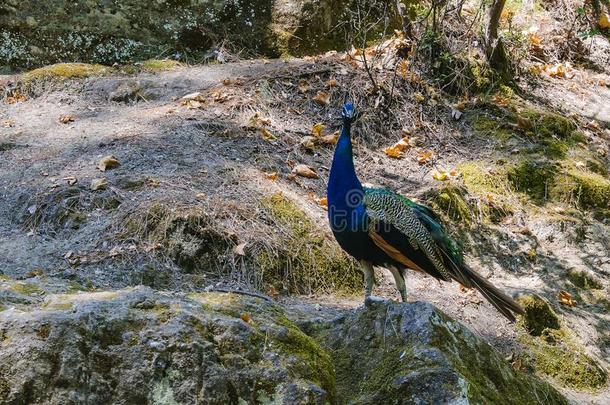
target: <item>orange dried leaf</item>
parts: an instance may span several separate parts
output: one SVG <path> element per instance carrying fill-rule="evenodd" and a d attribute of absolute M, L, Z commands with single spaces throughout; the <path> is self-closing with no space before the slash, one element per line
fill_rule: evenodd
<path fill-rule="evenodd" d="M 542 39 L 533 33 L 530 33 L 529 38 L 531 45 L 537 47 L 541 46 L 542 40 Z"/>
<path fill-rule="evenodd" d="M 318 124 L 314 124 L 311 129 L 311 132 L 314 137 L 321 137 L 325 126 L 321 123 L 316 123 Z"/>
<path fill-rule="evenodd" d="M 417 162 L 421 165 L 428 163 L 432 158 L 433 156 L 433 152 L 431 151 L 419 151 L 416 157 Z"/>
<path fill-rule="evenodd" d="M 264 127 L 259 129 L 262 135 L 263 139 L 268 141 L 275 140 L 278 138 L 265 128 Z"/>
<path fill-rule="evenodd" d="M 331 88 L 337 87 L 339 83 L 338 82 L 336 79 L 330 79 L 325 83 L 326 87 Z"/>
<path fill-rule="evenodd" d="M 607 13 L 601 13 L 599 19 L 599 27 L 603 29 L 610 28 L 610 15 Z"/>
<path fill-rule="evenodd" d="M 313 101 L 320 105 L 325 106 L 329 104 L 330 102 L 330 94 L 326 92 L 320 91 L 319 91 L 313 99 Z"/>
<path fill-rule="evenodd" d="M 276 181 L 278 177 L 278 172 L 271 172 L 269 173 L 265 173 L 265 178 L 272 181 Z"/>
<path fill-rule="evenodd" d="M 493 96 L 492 100 L 496 105 L 503 106 L 508 106 L 510 102 L 510 100 L 497 94 Z"/>
<path fill-rule="evenodd" d="M 322 197 L 324 198 L 320 198 L 318 202 L 321 206 L 326 207 L 328 206 L 328 202 L 326 197 Z"/>
<path fill-rule="evenodd" d="M 240 317 L 242 321 L 247 322 L 245 323 L 250 323 L 252 322 L 252 318 L 250 314 L 248 313 L 242 313 Z"/>
<path fill-rule="evenodd" d="M 403 157 L 405 153 L 411 146 L 409 142 L 409 137 L 404 137 L 399 141 L 395 144 L 383 150 L 386 155 L 392 158 L 398 159 Z"/>
<path fill-rule="evenodd" d="M 558 299 L 561 304 L 573 307 L 577 305 L 576 301 L 573 298 L 571 294 L 566 291 L 561 290 L 558 295 Z"/>
<path fill-rule="evenodd" d="M 319 140 L 322 144 L 333 145 L 337 143 L 339 137 L 339 133 L 337 130 L 335 133 L 328 135 L 323 136 L 319 138 Z"/>

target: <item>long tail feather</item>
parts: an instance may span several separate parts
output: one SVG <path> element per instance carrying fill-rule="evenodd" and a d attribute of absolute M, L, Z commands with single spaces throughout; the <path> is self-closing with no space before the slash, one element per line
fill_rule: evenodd
<path fill-rule="evenodd" d="M 521 306 L 510 297 L 501 291 L 480 275 L 463 263 L 461 267 L 462 272 L 471 282 L 474 287 L 481 292 L 484 297 L 501 313 L 512 322 L 516 321 L 513 313 L 524 315 L 525 312 Z"/>

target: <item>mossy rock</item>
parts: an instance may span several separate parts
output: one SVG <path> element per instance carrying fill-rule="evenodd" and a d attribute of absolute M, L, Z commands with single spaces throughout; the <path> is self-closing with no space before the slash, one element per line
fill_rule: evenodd
<path fill-rule="evenodd" d="M 525 193 L 535 202 L 539 204 L 546 202 L 549 197 L 550 188 L 554 185 L 555 177 L 559 169 L 551 162 L 544 160 L 539 160 L 525 159 L 517 165 L 509 169 L 507 173 L 508 178 L 516 190 Z"/>
<path fill-rule="evenodd" d="M 601 175 L 596 173 L 583 171 L 578 169 L 569 169 L 567 172 L 558 177 L 554 187 L 550 190 L 556 200 L 574 204 L 586 209 L 600 208 L 607 209 L 610 205 L 610 181 Z"/>
<path fill-rule="evenodd" d="M 568 280 L 577 287 L 585 289 L 602 289 L 603 287 L 599 280 L 598 280 L 592 275 L 588 274 L 584 271 L 579 271 L 574 269 L 568 270 L 567 276 Z"/>
<path fill-rule="evenodd" d="M 517 300 L 525 311 L 525 315 L 520 318 L 519 322 L 527 331 L 531 336 L 539 336 L 547 329 L 554 329 L 558 330 L 560 327 L 559 319 L 546 301 L 537 295 L 522 295 Z"/>
<path fill-rule="evenodd" d="M 523 334 L 519 340 L 529 348 L 532 357 L 531 362 L 536 372 L 551 377 L 559 384 L 565 387 L 581 391 L 590 391 L 599 389 L 605 386 L 607 381 L 607 372 L 593 359 L 584 353 L 584 349 L 575 343 L 565 330 L 545 329 L 540 337 Z"/>
<path fill-rule="evenodd" d="M 541 398 L 546 398 L 546 403 L 567 404 L 566 400 L 548 384 L 531 375 L 513 369 L 498 352 L 458 322 L 449 318 L 426 302 L 402 303 L 387 302 L 375 303 L 366 308 L 350 312 L 343 317 L 316 330 L 313 335 L 330 353 L 335 364 L 337 385 L 338 403 L 361 404 L 391 404 L 490 403 L 515 404 L 536 403 Z"/>
<path fill-rule="evenodd" d="M 151 59 L 141 62 L 140 66 L 143 71 L 151 73 L 156 72 L 162 71 L 173 70 L 184 66 L 184 64 L 178 61 L 169 59 L 161 59 L 163 60 L 155 59 Z"/>
<path fill-rule="evenodd" d="M 537 137 L 542 139 L 555 137 L 561 139 L 569 139 L 572 134 L 576 129 L 576 125 L 569 119 L 561 115 L 556 113 L 540 111 L 535 109 L 527 108 L 520 112 L 520 116 L 528 120 L 533 126 L 532 130 Z"/>
<path fill-rule="evenodd" d="M 431 197 L 432 203 L 438 211 L 446 214 L 450 220 L 460 222 L 458 223 L 469 225 L 473 219 L 473 212 L 467 200 L 467 192 L 464 188 L 450 185 L 439 188 L 433 191 Z"/>
<path fill-rule="evenodd" d="M 284 290 L 302 293 L 329 291 L 352 293 L 362 289 L 362 278 L 354 260 L 349 257 L 333 242 L 328 239 L 297 204 L 289 199 L 281 193 L 276 193 L 262 198 L 261 205 L 264 211 L 279 230 L 280 245 L 267 247 L 262 246 L 253 259 L 253 264 L 258 272 L 261 284 L 270 284 Z"/>
<path fill-rule="evenodd" d="M 115 70 L 106 66 L 96 64 L 76 63 L 59 63 L 32 70 L 22 75 L 21 79 L 25 84 L 37 81 L 52 80 L 62 80 L 78 78 L 85 78 L 93 76 L 100 76 L 112 73 Z"/>
<path fill-rule="evenodd" d="M 485 168 L 484 162 L 469 162 L 459 164 L 456 168 L 461 175 L 466 189 L 470 195 L 478 198 L 475 212 L 478 212 L 482 221 L 485 222 L 497 223 L 513 213 L 515 209 L 516 200 L 509 181 L 504 170 L 489 169 Z"/>

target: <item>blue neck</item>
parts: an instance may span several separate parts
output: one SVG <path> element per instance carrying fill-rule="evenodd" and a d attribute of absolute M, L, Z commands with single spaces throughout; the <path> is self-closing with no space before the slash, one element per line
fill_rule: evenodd
<path fill-rule="evenodd" d="M 350 137 L 351 123 L 349 119 L 344 119 L 342 132 L 337 144 L 334 155 L 330 172 L 327 195 L 329 206 L 341 209 L 353 210 L 357 204 L 354 204 L 354 198 L 361 200 L 363 188 L 359 180 L 356 175 L 353 160 L 352 146 Z"/>

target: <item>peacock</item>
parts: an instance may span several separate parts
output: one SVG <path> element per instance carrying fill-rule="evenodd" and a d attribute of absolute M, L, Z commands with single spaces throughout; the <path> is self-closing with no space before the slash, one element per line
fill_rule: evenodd
<path fill-rule="evenodd" d="M 343 128 L 337 143 L 331 167 L 327 191 L 328 217 L 333 234 L 342 249 L 359 261 L 364 275 L 365 291 L 365 304 L 375 299 L 371 294 L 375 281 L 373 268 L 377 266 L 386 268 L 391 272 L 403 301 L 407 301 L 405 274 L 407 269 L 423 272 L 443 281 L 455 280 L 467 288 L 475 287 L 501 313 L 511 321 L 515 320 L 514 314 L 524 314 L 523 309 L 513 300 L 468 266 L 458 245 L 446 230 L 437 214 L 430 208 L 415 202 L 389 189 L 363 187 L 356 174 L 354 165 L 351 138 L 351 126 L 356 112 L 352 103 L 346 103 L 342 108 Z"/>

